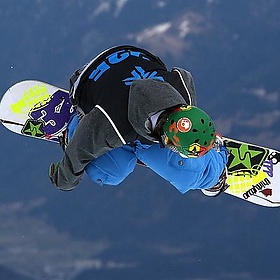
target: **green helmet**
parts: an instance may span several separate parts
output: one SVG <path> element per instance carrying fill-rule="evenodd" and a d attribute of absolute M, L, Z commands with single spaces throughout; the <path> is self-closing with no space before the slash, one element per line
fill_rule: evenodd
<path fill-rule="evenodd" d="M 191 106 L 182 106 L 176 109 L 170 113 L 163 125 L 163 134 L 162 139 L 165 146 L 188 157 L 198 157 L 203 155 L 206 153 L 212 148 L 216 138 L 214 125 L 212 119 L 202 110 L 194 106 Z"/>

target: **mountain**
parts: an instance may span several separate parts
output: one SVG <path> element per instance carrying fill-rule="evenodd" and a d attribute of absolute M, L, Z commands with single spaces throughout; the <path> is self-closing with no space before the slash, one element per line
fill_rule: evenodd
<path fill-rule="evenodd" d="M 206 198 L 199 192 L 192 192 L 182 195 L 161 178 L 144 168 L 139 167 L 118 187 L 98 187 L 85 177 L 78 188 L 71 192 L 60 192 L 50 186 L 47 176 L 48 164 L 59 160 L 61 155 L 59 147 L 49 143 L 19 136 L 11 133 L 1 126 L 0 257 L 0 279 L 50 279 L 54 280 L 117 279 L 245 279 L 278 279 L 279 271 L 277 263 L 279 256 L 278 222 L 279 218 L 278 210 L 264 208 L 224 195 L 214 199 Z M 71 73 L 106 48 L 120 44 L 132 44 L 146 48 L 162 58 L 170 69 L 175 65 L 190 70 L 195 80 L 199 105 L 212 115 L 220 132 L 230 137 L 252 142 L 280 150 L 280 128 L 279 33 L 280 2 L 275 0 L 262 1 L 258 0 L 144 0 L 140 1 L 124 0 L 64 0 L 58 1 L 0 0 L 1 64 L 2 68 L 0 89 L 2 93 L 12 84 L 25 79 L 42 80 L 68 89 L 68 79 Z"/>

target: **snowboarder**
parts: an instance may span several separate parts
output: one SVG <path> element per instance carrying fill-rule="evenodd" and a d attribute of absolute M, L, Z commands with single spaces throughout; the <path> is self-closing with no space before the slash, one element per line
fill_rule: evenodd
<path fill-rule="evenodd" d="M 70 80 L 71 84 L 70 92 L 71 100 L 76 107 L 78 113 L 69 124 L 68 131 L 62 140 L 65 151 L 62 159 L 59 163 L 50 165 L 49 175 L 52 183 L 61 190 L 71 190 L 77 186 L 85 170 L 96 183 L 115 185 L 122 181 L 134 168 L 138 159 L 171 183 L 180 191 L 184 193 L 190 189 L 202 189 L 206 195 L 216 195 L 225 189 L 227 153 L 221 139 L 216 133 L 213 122 L 206 112 L 196 107 L 196 100 L 194 84 L 191 74 L 186 70 L 176 67 L 169 71 L 161 60 L 146 50 L 132 46 L 118 46 L 104 51 L 81 69 L 76 71 Z"/>

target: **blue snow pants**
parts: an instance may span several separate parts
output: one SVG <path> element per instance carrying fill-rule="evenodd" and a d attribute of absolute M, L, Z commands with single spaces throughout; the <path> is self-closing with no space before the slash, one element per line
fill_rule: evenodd
<path fill-rule="evenodd" d="M 198 158 L 184 158 L 168 149 L 162 147 L 158 144 L 148 145 L 141 144 L 140 141 L 135 141 L 134 145 L 125 145 L 112 150 L 93 160 L 86 166 L 86 172 L 92 181 L 100 185 L 119 185 L 135 168 L 138 159 L 142 162 L 149 168 L 176 187 L 181 193 L 185 193 L 189 190 L 194 189 L 203 189 L 212 187 L 218 182 L 219 178 L 227 163 L 227 151 L 225 147 L 221 147 L 221 151 L 218 152 L 213 149 L 203 156 Z M 68 128 L 68 137 L 71 138 L 78 122 L 78 118 L 74 117 Z"/>

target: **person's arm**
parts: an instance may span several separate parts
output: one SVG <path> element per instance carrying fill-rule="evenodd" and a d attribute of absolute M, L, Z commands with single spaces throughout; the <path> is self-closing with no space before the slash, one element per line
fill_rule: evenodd
<path fill-rule="evenodd" d="M 192 76 L 190 72 L 182 68 L 176 67 L 174 67 L 171 72 L 172 76 L 173 74 L 175 79 L 170 81 L 173 86 L 180 92 L 186 101 L 188 105 L 196 106 L 197 104 L 196 93 L 194 81 Z"/>

